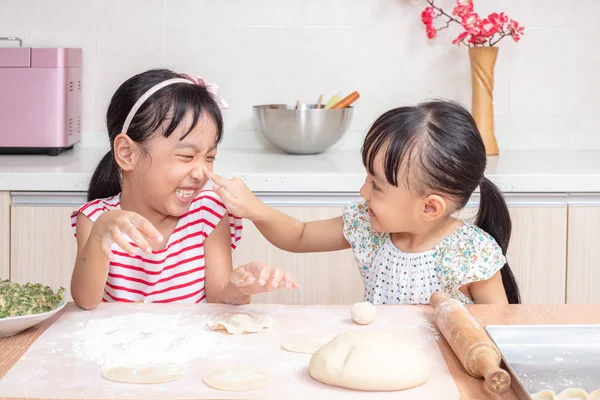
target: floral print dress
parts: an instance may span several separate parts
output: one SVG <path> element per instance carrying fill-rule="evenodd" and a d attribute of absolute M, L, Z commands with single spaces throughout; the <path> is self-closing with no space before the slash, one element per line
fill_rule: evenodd
<path fill-rule="evenodd" d="M 465 223 L 430 250 L 418 253 L 406 253 L 394 246 L 389 233 L 376 232 L 372 230 L 367 206 L 364 201 L 358 201 L 343 207 L 344 235 L 352 247 L 365 287 L 364 300 L 377 304 L 429 304 L 429 299 L 432 293 L 442 290 L 450 296 L 464 303 L 473 303 L 472 299 L 458 289 L 472 282 L 489 279 L 505 265 L 506 261 L 501 249 L 494 239 L 487 233 L 473 224 Z"/>

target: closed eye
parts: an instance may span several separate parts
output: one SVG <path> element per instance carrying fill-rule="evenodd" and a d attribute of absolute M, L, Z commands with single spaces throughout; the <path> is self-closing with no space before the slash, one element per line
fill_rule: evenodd
<path fill-rule="evenodd" d="M 373 180 L 372 185 L 372 186 L 375 191 L 379 191 L 381 190 Z"/>
<path fill-rule="evenodd" d="M 194 158 L 194 156 L 188 155 L 179 155 L 179 157 L 189 160 Z"/>

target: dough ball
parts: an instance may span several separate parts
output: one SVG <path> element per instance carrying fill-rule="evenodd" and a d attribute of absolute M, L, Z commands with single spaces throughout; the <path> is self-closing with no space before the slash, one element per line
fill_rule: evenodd
<path fill-rule="evenodd" d="M 568 388 L 563 391 L 557 396 L 557 400 L 588 400 L 588 395 L 586 391 L 582 389 L 578 388 Z"/>
<path fill-rule="evenodd" d="M 326 336 L 310 334 L 303 334 L 291 338 L 287 341 L 282 344 L 282 347 L 286 350 L 292 352 L 308 354 L 313 354 L 320 348 L 327 343 L 332 340 L 333 336 Z"/>
<path fill-rule="evenodd" d="M 256 390 L 264 388 L 269 384 L 271 380 L 268 374 L 264 370 L 247 367 L 224 367 L 222 368 L 216 369 L 204 377 L 204 382 L 211 387 L 219 390 L 230 391 L 237 391 Z"/>
<path fill-rule="evenodd" d="M 312 378 L 326 384 L 351 389 L 369 391 L 391 391 L 407 389 L 421 385 L 430 378 L 430 366 L 426 354 L 417 346 L 413 343 L 402 340 L 397 335 L 387 332 L 364 331 L 358 332 L 351 331 L 340 334 L 313 354 L 309 363 L 309 372 Z"/>
<path fill-rule="evenodd" d="M 556 398 L 555 393 L 551 390 L 544 390 L 534 394 L 533 393 L 532 400 L 555 400 Z"/>
<path fill-rule="evenodd" d="M 589 396 L 590 400 L 600 400 L 600 387 L 599 389 L 592 391 L 594 392 L 589 393 Z"/>
<path fill-rule="evenodd" d="M 215 321 L 209 324 L 210 328 L 214 330 L 226 330 L 231 334 L 236 335 L 246 333 L 255 333 L 260 331 L 265 328 L 270 328 L 273 324 L 273 320 L 269 315 L 264 315 L 232 314 L 234 315 L 225 315 L 220 317 Z"/>
<path fill-rule="evenodd" d="M 361 325 L 365 325 L 370 324 L 373 320 L 376 314 L 376 309 L 374 305 L 369 302 L 361 302 L 353 304 L 350 311 L 352 320 L 356 323 Z"/>
<path fill-rule="evenodd" d="M 102 374 L 106 379 L 123 383 L 146 384 L 158 384 L 173 381 L 180 379 L 186 375 L 187 369 L 182 366 L 160 366 L 150 367 L 106 367 L 102 369 Z"/>

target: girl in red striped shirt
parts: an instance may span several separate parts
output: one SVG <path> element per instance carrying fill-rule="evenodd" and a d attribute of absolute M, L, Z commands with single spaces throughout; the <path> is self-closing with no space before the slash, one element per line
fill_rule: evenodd
<path fill-rule="evenodd" d="M 259 263 L 252 263 L 232 270 L 232 251 L 240 240 L 242 228 L 241 219 L 229 213 L 219 196 L 212 190 L 202 190 L 208 180 L 203 169 L 211 170 L 223 132 L 221 109 L 227 104 L 219 97 L 215 86 L 200 79 L 166 70 L 150 70 L 132 77 L 121 85 L 111 99 L 107 114 L 107 126 L 111 148 L 98 165 L 90 182 L 87 203 L 72 214 L 72 222 L 77 242 L 77 256 L 71 282 L 71 293 L 76 304 L 85 309 L 93 309 L 102 301 L 145 302 L 221 302 L 237 304 L 248 303 L 251 295 L 280 288 L 290 289 L 299 287 L 292 277 L 280 269 Z"/>

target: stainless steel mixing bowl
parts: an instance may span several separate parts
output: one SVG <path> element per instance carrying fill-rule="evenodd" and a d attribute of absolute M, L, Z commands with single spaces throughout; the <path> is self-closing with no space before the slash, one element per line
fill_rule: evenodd
<path fill-rule="evenodd" d="M 253 106 L 253 114 L 259 131 L 269 143 L 288 153 L 295 154 L 313 154 L 322 153 L 339 141 L 346 131 L 351 121 L 354 109 L 350 107 L 339 109 L 324 109 L 322 105 L 318 110 L 316 104 L 301 104 L 297 110 L 295 105 L 275 104 Z"/>

